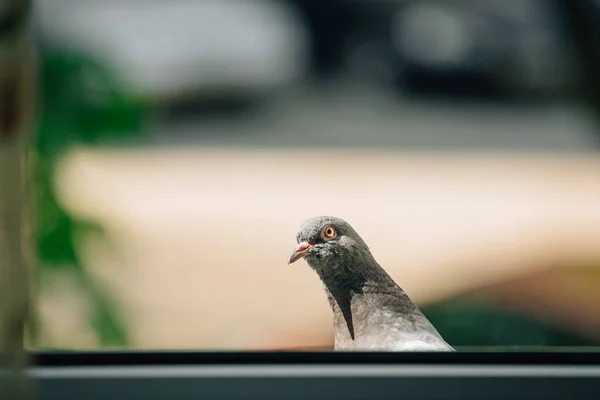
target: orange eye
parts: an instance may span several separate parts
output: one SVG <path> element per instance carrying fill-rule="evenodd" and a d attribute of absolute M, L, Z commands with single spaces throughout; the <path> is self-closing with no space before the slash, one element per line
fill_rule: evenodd
<path fill-rule="evenodd" d="M 323 230 L 323 234 L 324 238 L 329 239 L 334 239 L 337 235 L 336 231 L 334 227 L 329 225 L 330 226 L 326 226 Z"/>

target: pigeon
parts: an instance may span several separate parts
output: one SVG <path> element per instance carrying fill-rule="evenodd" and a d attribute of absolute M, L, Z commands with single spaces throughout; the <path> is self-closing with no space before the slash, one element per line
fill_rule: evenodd
<path fill-rule="evenodd" d="M 319 216 L 307 220 L 301 226 L 297 234 L 297 246 L 288 259 L 289 265 L 303 258 L 318 275 L 322 282 L 333 314 L 334 334 L 334 351 L 455 351 L 441 336 L 431 323 L 405 293 L 376 261 L 366 244 L 349 223 L 339 218 L 328 216 Z"/>

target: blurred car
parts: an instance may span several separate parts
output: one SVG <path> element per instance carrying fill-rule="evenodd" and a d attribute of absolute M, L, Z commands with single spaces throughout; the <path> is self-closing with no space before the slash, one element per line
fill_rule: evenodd
<path fill-rule="evenodd" d="M 409 0 L 398 6 L 392 24 L 392 42 L 408 86 L 414 88 L 431 80 L 438 84 L 444 84 L 444 78 L 457 78 L 463 89 L 469 85 L 469 79 L 492 90 L 526 92 L 562 89 L 571 84 L 569 66 L 566 62 L 564 36 L 554 10 L 547 2 L 536 0 L 516 2 L 504 2 L 496 0 L 455 0 L 451 1 L 429 0 Z"/>

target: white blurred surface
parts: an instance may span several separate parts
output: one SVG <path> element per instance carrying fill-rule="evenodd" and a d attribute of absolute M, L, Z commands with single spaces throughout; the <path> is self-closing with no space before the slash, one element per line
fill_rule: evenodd
<path fill-rule="evenodd" d="M 206 0 L 198 1 L 176 0 L 163 1 L 115 0 L 104 1 L 90 0 L 43 0 L 36 3 L 40 29 L 46 40 L 55 45 L 69 47 L 96 57 L 112 67 L 131 90 L 147 95 L 157 96 L 189 91 L 216 90 L 262 91 L 295 81 L 304 75 L 306 64 L 306 32 L 295 14 L 284 4 L 270 0 Z"/>

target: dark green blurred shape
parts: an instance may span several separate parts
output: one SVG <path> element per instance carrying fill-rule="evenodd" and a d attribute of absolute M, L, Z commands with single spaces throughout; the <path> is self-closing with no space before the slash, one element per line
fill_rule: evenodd
<path fill-rule="evenodd" d="M 524 347 L 531 346 L 599 346 L 600 342 L 587 339 L 551 325 L 540 322 L 528 317 L 506 312 L 477 303 L 462 301 L 451 301 L 443 304 L 439 304 L 423 307 L 423 312 L 431 321 L 446 340 L 454 346 L 500 346 L 509 347 L 520 346 Z"/>
<path fill-rule="evenodd" d="M 37 242 L 39 258 L 39 267 L 43 270 L 63 270 L 74 273 L 90 298 L 94 311 L 90 317 L 90 321 L 103 345 L 124 346 L 128 345 L 128 336 L 118 308 L 106 291 L 90 278 L 77 253 L 74 241 L 77 236 L 92 230 L 102 232 L 101 227 L 93 221 L 83 221 L 73 218 L 57 201 L 52 185 L 52 180 L 58 158 L 72 145 L 124 145 L 138 143 L 143 137 L 143 127 L 147 108 L 144 102 L 129 96 L 107 68 L 83 55 L 45 48 L 41 53 L 39 98 L 41 103 L 39 109 L 38 132 L 33 144 L 34 187 L 37 195 Z M 34 339 L 40 334 L 39 319 L 36 319 L 32 331 Z"/>

